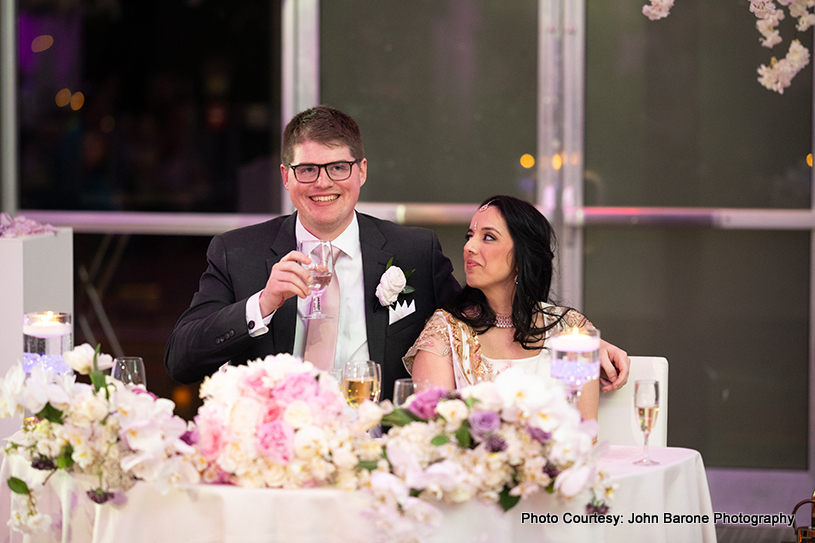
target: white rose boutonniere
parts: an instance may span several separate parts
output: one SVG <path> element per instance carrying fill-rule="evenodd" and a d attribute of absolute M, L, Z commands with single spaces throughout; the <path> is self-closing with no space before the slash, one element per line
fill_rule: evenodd
<path fill-rule="evenodd" d="M 397 266 L 393 266 L 393 257 L 388 261 L 385 273 L 381 277 L 379 284 L 376 289 L 376 295 L 382 306 L 389 306 L 395 303 L 400 294 L 408 294 L 414 292 L 414 288 L 407 285 L 407 280 L 415 270 L 410 270 L 405 272 Z"/>

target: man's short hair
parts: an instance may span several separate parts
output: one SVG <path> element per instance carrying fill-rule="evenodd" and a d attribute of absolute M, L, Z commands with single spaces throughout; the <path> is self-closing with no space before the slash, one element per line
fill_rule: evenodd
<path fill-rule="evenodd" d="M 307 141 L 313 141 L 330 147 L 347 146 L 353 158 L 358 161 L 365 157 L 361 134 L 357 123 L 348 115 L 332 107 L 321 105 L 309 109 L 297 114 L 287 125 L 283 134 L 281 152 L 282 162 L 289 167 L 293 161 L 294 147 Z"/>

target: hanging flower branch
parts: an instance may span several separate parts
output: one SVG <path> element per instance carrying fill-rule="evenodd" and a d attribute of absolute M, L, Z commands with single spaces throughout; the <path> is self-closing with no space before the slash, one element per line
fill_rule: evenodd
<path fill-rule="evenodd" d="M 763 64 L 758 68 L 758 80 L 761 85 L 780 94 L 790 85 L 792 80 L 810 61 L 810 51 L 796 39 L 792 41 L 785 57 L 780 61 L 772 56 L 769 67 Z M 783 41 L 777 27 L 785 17 L 784 11 L 776 6 L 773 0 L 750 0 L 750 10 L 757 18 L 756 26 L 762 37 L 759 41 L 763 47 L 772 48 Z M 778 0 L 778 4 L 787 7 L 790 15 L 798 20 L 796 30 L 803 33 L 815 24 L 815 14 L 810 11 L 815 5 L 815 0 Z M 658 20 L 668 16 L 675 0 L 650 0 L 649 4 L 643 6 L 643 14 L 652 20 Z"/>

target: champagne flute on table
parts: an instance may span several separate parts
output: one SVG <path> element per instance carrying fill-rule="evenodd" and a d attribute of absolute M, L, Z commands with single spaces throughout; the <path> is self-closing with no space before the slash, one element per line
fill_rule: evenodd
<path fill-rule="evenodd" d="M 138 387 L 146 389 L 146 377 L 144 363 L 141 357 L 126 356 L 114 358 L 111 374 L 113 378 L 119 380 L 129 388 Z"/>
<path fill-rule="evenodd" d="M 647 466 L 658 465 L 658 462 L 650 458 L 648 443 L 650 434 L 655 425 L 659 408 L 659 382 L 655 380 L 638 380 L 635 382 L 634 405 L 644 437 L 644 458 L 634 462 L 634 464 Z"/>
<path fill-rule="evenodd" d="M 312 300 L 309 314 L 302 318 L 308 319 L 328 319 L 333 317 L 324 314 L 321 310 L 321 298 L 323 293 L 328 286 L 334 274 L 333 249 L 330 241 L 314 240 L 308 240 L 299 243 L 299 250 L 311 259 L 311 264 L 303 264 L 310 274 L 309 287 L 312 293 Z"/>
<path fill-rule="evenodd" d="M 381 370 L 380 366 L 376 362 L 365 360 L 353 360 L 346 363 L 343 373 L 343 378 L 342 389 L 347 401 L 352 407 L 356 407 L 367 399 L 377 402 L 380 396 Z"/>

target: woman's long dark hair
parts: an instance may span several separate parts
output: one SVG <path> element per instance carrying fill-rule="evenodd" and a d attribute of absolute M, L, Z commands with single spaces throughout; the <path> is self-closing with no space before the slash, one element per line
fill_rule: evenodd
<path fill-rule="evenodd" d="M 559 323 L 566 312 L 561 310 L 550 312 L 540 306 L 540 302 L 548 302 L 553 274 L 553 264 L 556 242 L 554 230 L 545 217 L 532 204 L 507 195 L 497 195 L 485 200 L 481 205 L 498 208 L 505 221 L 514 244 L 514 258 L 517 268 L 517 283 L 512 304 L 512 317 L 515 328 L 514 340 L 527 349 L 539 348 L 548 331 Z M 444 309 L 460 320 L 472 326 L 479 335 L 494 326 L 495 314 L 480 290 L 466 285 L 462 290 L 450 297 L 444 305 Z M 548 315 L 554 318 L 548 325 L 537 326 L 538 315 Z"/>

